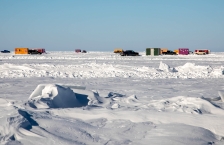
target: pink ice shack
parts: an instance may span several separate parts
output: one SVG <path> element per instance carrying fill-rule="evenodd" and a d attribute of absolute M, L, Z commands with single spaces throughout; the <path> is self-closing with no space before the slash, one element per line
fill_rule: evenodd
<path fill-rule="evenodd" d="M 189 53 L 189 48 L 179 48 L 179 55 L 188 55 Z"/>

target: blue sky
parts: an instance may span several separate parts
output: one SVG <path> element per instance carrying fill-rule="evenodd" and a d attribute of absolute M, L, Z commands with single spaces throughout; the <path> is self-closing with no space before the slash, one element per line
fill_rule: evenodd
<path fill-rule="evenodd" d="M 224 52 L 224 0 L 0 0 L 0 50 L 4 49 L 13 50 L 15 47 L 44 48 L 51 51 L 55 50 L 66 51 L 70 50 L 72 51 L 78 48 L 90 51 L 111 51 L 115 48 L 132 49 L 136 51 L 143 51 L 149 47 L 165 47 L 173 50 L 179 48 L 190 48 L 190 50 L 199 49 L 209 49 L 214 52 L 220 51 Z"/>

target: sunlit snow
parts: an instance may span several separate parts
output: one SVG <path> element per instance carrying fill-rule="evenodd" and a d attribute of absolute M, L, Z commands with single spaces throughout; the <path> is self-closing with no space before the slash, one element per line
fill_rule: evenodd
<path fill-rule="evenodd" d="M 34 144 L 47 144 L 51 145 L 66 144 L 91 144 L 119 145 L 123 144 L 144 145 L 152 144 L 171 145 L 199 145 L 224 145 L 224 53 L 214 53 L 202 56 L 196 55 L 180 56 L 146 56 L 144 52 L 140 52 L 141 56 L 132 57 L 115 54 L 111 52 L 90 52 L 86 53 L 64 52 L 47 52 L 47 54 L 39 55 L 28 55 L 0 54 L 0 144 L 23 144 L 27 145 Z"/>

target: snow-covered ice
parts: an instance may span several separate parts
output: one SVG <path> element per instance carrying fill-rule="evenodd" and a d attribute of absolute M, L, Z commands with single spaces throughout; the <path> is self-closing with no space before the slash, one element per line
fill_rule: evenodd
<path fill-rule="evenodd" d="M 81 53 L 67 52 L 48 52 L 47 54 L 39 55 L 26 55 L 0 54 L 0 144 L 24 144 L 28 145 L 33 144 L 100 144 L 110 145 L 121 144 L 142 144 L 187 145 L 189 144 L 224 145 L 224 75 L 224 53 L 215 53 L 204 56 L 193 55 L 183 56 L 146 56 L 142 51 L 141 56 L 133 57 L 123 57 L 111 52 L 90 52 L 85 54 Z"/>

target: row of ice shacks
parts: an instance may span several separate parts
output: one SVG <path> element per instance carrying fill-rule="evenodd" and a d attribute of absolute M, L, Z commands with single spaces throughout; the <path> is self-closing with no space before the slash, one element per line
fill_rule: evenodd
<path fill-rule="evenodd" d="M 45 53 L 46 52 L 44 48 L 31 48 L 33 49 L 25 48 L 15 48 L 15 54 L 28 54 L 29 52 L 29 50 L 36 50 L 41 53 Z"/>
<path fill-rule="evenodd" d="M 190 49 L 187 48 L 181 48 L 173 51 L 177 54 L 185 54 L 183 55 L 194 54 L 192 53 L 199 55 L 204 55 L 209 54 L 212 52 L 210 50 L 206 49 L 197 49 L 193 52 L 188 50 Z"/>
<path fill-rule="evenodd" d="M 87 53 L 87 51 L 85 50 L 82 51 L 81 49 L 75 49 L 76 54 L 77 53 L 82 53 L 80 52 L 84 53 Z"/>
<path fill-rule="evenodd" d="M 146 48 L 146 55 L 153 55 L 154 56 L 163 54 L 163 52 L 167 52 L 169 50 L 166 48 Z M 187 55 L 189 54 L 189 49 L 187 48 L 179 48 L 179 49 L 174 51 L 176 54 Z"/>
<path fill-rule="evenodd" d="M 157 55 L 166 54 L 168 52 L 172 54 L 173 53 L 181 55 L 186 55 L 190 54 L 189 48 L 180 48 L 173 51 L 172 53 L 170 52 L 169 51 L 167 48 L 146 48 L 146 55 L 151 55 L 155 56 Z M 210 52 L 210 50 L 204 49 L 196 49 L 194 53 L 199 55 L 204 54 L 209 54 Z M 204 53 L 199 53 L 202 52 Z M 192 51 L 191 53 L 193 53 Z"/>

